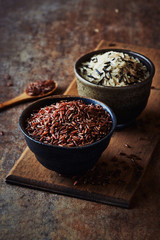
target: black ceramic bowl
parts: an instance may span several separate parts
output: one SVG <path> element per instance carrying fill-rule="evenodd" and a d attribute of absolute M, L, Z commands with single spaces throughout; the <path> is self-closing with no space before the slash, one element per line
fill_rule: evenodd
<path fill-rule="evenodd" d="M 19 119 L 20 128 L 25 137 L 27 144 L 30 149 L 35 155 L 35 156 L 40 163 L 47 168 L 55 171 L 58 173 L 65 175 L 73 175 L 71 176 L 82 174 L 89 169 L 93 167 L 100 157 L 102 153 L 107 147 L 110 141 L 112 135 L 116 126 L 116 118 L 112 110 L 107 106 L 103 103 L 93 99 L 84 98 L 80 97 L 68 96 L 56 96 L 44 98 L 33 103 L 26 108 L 22 113 Z M 46 144 L 40 142 L 33 139 L 27 134 L 26 127 L 26 119 L 30 116 L 33 111 L 38 110 L 42 107 L 58 102 L 62 100 L 67 100 L 71 101 L 74 100 L 78 100 L 81 99 L 87 104 L 93 103 L 94 104 L 98 104 L 102 106 L 110 115 L 112 120 L 112 127 L 108 135 L 107 135 L 102 139 L 98 141 L 91 144 L 78 147 L 64 147 Z"/>
<path fill-rule="evenodd" d="M 116 116 L 117 120 L 117 127 L 123 127 L 128 125 L 134 121 L 144 109 L 147 103 L 150 93 L 150 89 L 153 77 L 155 72 L 155 68 L 151 60 L 139 53 L 134 52 L 129 50 L 119 49 L 101 49 L 103 50 L 94 51 L 80 57 L 76 62 L 74 67 L 74 71 L 77 79 L 77 86 L 79 95 L 84 97 L 93 98 L 103 102 L 109 106 L 114 112 Z M 118 87 L 106 86 L 99 85 L 92 83 L 81 76 L 79 68 L 80 68 L 81 64 L 85 62 L 90 60 L 90 58 L 96 55 L 102 54 L 109 51 L 113 51 L 126 53 L 134 57 L 139 59 L 147 68 L 150 74 L 148 78 L 140 82 L 136 83 L 132 85 Z"/>

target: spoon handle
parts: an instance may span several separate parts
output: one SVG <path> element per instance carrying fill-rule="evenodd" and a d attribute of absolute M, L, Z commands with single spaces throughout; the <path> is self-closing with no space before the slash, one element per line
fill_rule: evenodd
<path fill-rule="evenodd" d="M 9 100 L 2 103 L 0 103 L 0 110 L 4 108 L 12 105 L 16 103 L 18 103 L 30 98 L 29 95 L 28 97 L 26 93 L 23 93 L 18 96 Z"/>

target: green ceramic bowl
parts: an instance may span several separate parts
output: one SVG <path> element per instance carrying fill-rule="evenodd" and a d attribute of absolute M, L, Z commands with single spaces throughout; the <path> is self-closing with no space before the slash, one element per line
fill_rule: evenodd
<path fill-rule="evenodd" d="M 117 120 L 117 127 L 123 127 L 128 125 L 132 123 L 140 114 L 145 108 L 150 94 L 150 90 L 152 82 L 153 77 L 155 72 L 155 68 L 152 62 L 146 57 L 141 54 L 129 50 L 115 49 L 101 49 L 103 50 L 94 51 L 87 54 L 79 58 L 76 62 L 74 68 L 74 70 L 77 80 L 78 95 L 82 96 L 96 99 L 103 102 L 109 106 L 114 112 L 116 116 Z M 150 74 L 148 78 L 142 81 L 135 84 L 122 87 L 114 87 L 98 85 L 90 82 L 81 76 L 79 68 L 83 62 L 89 61 L 92 56 L 100 54 L 107 52 L 108 51 L 114 51 L 126 53 L 134 57 L 139 59 L 143 64 L 145 64 Z"/>

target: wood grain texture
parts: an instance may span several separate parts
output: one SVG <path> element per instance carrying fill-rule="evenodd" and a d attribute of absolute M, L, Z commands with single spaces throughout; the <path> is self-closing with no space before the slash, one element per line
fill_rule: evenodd
<path fill-rule="evenodd" d="M 9 174 L 6 180 L 13 183 L 43 190 L 47 190 L 52 192 L 80 198 L 84 199 L 128 208 L 130 206 L 132 198 L 141 180 L 148 165 L 155 148 L 158 142 L 159 138 L 157 131 L 160 117 L 159 108 L 160 94 L 160 90 L 153 89 L 151 93 L 147 107 L 138 119 L 135 124 L 114 134 L 108 148 L 105 150 L 96 166 L 85 174 L 86 175 L 80 177 L 68 178 L 61 176 L 56 173 L 45 168 L 36 160 L 33 153 L 27 148 Z M 150 55 L 151 59 L 156 59 L 157 51 L 152 48 L 152 51 L 134 46 L 125 46 L 125 44 L 113 43 L 119 48 L 129 48 L 136 51 L 141 52 L 146 55 Z M 75 78 L 64 94 L 73 95 L 78 95 Z M 97 48 L 107 48 L 107 46 L 112 44 L 105 41 L 101 41 Z M 156 88 L 157 76 L 156 75 L 153 81 L 153 83 Z"/>

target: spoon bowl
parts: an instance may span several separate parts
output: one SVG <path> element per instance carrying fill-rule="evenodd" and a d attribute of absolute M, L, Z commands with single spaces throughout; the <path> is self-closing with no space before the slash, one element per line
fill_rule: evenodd
<path fill-rule="evenodd" d="M 43 94 L 37 95 L 28 95 L 25 89 L 24 92 L 16 97 L 2 103 L 0 103 L 0 110 L 6 107 L 8 107 L 17 103 L 18 103 L 26 101 L 33 99 L 37 99 L 45 97 L 50 95 L 56 90 L 58 86 L 57 82 L 53 81 L 55 82 L 55 84 L 54 88 L 50 91 Z"/>

